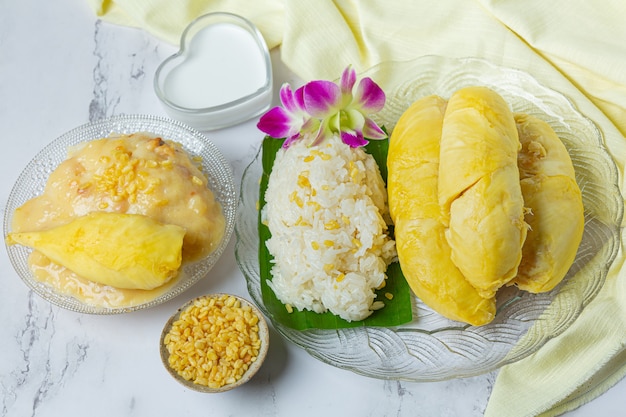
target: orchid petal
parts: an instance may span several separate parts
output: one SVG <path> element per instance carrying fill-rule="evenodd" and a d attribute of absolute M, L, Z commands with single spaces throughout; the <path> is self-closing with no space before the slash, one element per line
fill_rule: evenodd
<path fill-rule="evenodd" d="M 364 136 L 370 139 L 377 140 L 381 140 L 387 138 L 388 135 L 370 118 L 366 118 L 363 128 L 363 132 Z"/>
<path fill-rule="evenodd" d="M 326 127 L 329 133 L 338 133 L 341 131 L 342 123 L 342 112 L 339 112 L 332 115 L 326 119 Z"/>
<path fill-rule="evenodd" d="M 306 120 L 302 126 L 301 131 L 302 135 L 311 134 L 315 132 L 316 136 L 321 124 L 320 119 L 316 119 L 310 118 Z"/>
<path fill-rule="evenodd" d="M 341 138 L 344 143 L 354 148 L 367 145 L 368 141 L 364 138 L 362 133 L 357 131 L 341 131 Z"/>
<path fill-rule="evenodd" d="M 308 146 L 315 146 L 325 141 L 329 137 L 333 134 L 331 126 L 330 126 L 333 122 L 332 118 L 330 119 L 326 119 L 320 124 L 317 132 L 313 140 Z"/>
<path fill-rule="evenodd" d="M 374 113 L 380 111 L 384 106 L 386 98 L 383 90 L 370 78 L 368 77 L 362 79 L 357 87 L 356 95 L 354 101 L 357 105 L 354 107 L 365 111 L 367 113 Z"/>
<path fill-rule="evenodd" d="M 282 147 L 286 149 L 287 148 L 294 142 L 299 139 L 300 139 L 301 135 L 299 134 L 286 138 L 282 145 Z"/>
<path fill-rule="evenodd" d="M 286 83 L 281 86 L 279 93 L 279 97 L 282 104 L 285 109 L 292 112 L 296 109 L 296 106 L 293 95 L 293 92 L 289 84 Z"/>
<path fill-rule="evenodd" d="M 298 134 L 303 123 L 282 107 L 274 107 L 264 114 L 260 119 L 257 125 L 258 129 L 271 136 L 277 138 L 289 137 Z"/>
<path fill-rule="evenodd" d="M 298 88 L 294 93 L 289 84 L 285 83 L 281 88 L 279 94 L 280 100 L 284 108 L 288 111 L 292 113 L 305 113 L 304 107 L 303 96 L 303 87 Z"/>
<path fill-rule="evenodd" d="M 350 65 L 343 71 L 340 82 L 341 93 L 344 95 L 352 95 L 352 91 L 355 83 L 356 83 L 356 72 Z"/>
<path fill-rule="evenodd" d="M 329 81 L 312 81 L 304 86 L 304 106 L 306 110 L 312 117 L 325 118 L 329 115 L 338 111 L 342 97 L 340 89 L 341 88 L 334 83 Z"/>
<path fill-rule="evenodd" d="M 307 114 L 304 102 L 304 86 L 300 86 L 294 93 L 294 99 L 298 109 L 301 113 Z"/>
<path fill-rule="evenodd" d="M 341 126 L 349 129 L 356 130 L 361 130 L 364 125 L 366 117 L 359 111 L 355 109 L 350 109 L 341 112 Z"/>

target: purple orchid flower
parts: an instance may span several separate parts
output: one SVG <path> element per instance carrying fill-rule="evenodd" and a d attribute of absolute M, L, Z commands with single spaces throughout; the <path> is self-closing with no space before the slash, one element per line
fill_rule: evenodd
<path fill-rule="evenodd" d="M 385 103 L 385 93 L 370 77 L 362 78 L 353 94 L 357 71 L 348 66 L 342 74 L 339 84 L 323 80 L 311 81 L 293 92 L 287 83 L 280 89 L 280 98 L 283 107 L 274 107 L 262 116 L 257 126 L 260 130 L 273 137 L 286 139 L 282 147 L 287 147 L 296 140 L 308 137 L 312 145 L 319 144 L 332 135 L 339 134 L 343 142 L 352 147 L 364 146 L 368 143 L 368 139 L 384 139 L 388 135 L 368 116 L 381 110 Z"/>
<path fill-rule="evenodd" d="M 279 96 L 283 107 L 274 107 L 262 116 L 257 126 L 260 130 L 273 137 L 280 138 L 286 138 L 283 146 L 287 147 L 295 140 L 300 138 L 304 127 L 311 124 L 311 119 L 305 109 L 303 96 L 304 86 L 293 92 L 289 84 L 285 84 L 280 88 Z"/>

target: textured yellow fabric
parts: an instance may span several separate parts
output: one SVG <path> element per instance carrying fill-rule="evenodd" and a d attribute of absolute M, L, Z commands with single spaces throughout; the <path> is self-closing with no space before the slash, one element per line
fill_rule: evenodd
<path fill-rule="evenodd" d="M 626 3 L 622 0 L 473 0 L 423 0 L 419 1 L 387 0 L 263 0 L 254 2 L 243 0 L 180 0 L 88 0 L 98 16 L 108 21 L 143 28 L 161 39 L 176 44 L 184 27 L 194 18 L 209 11 L 230 11 L 247 17 L 257 25 L 271 48 L 279 46 L 283 62 L 303 80 L 337 78 L 348 63 L 361 72 L 385 60 L 406 60 L 425 55 L 456 57 L 474 56 L 484 58 L 496 64 L 520 69 L 530 73 L 543 84 L 565 94 L 581 112 L 594 121 L 601 129 L 605 142 L 619 169 L 619 183 L 624 195 L 624 165 L 626 157 Z M 606 285 L 572 326 L 529 358 L 503 368 L 500 372 L 486 411 L 486 416 L 513 416 L 558 415 L 596 397 L 626 374 L 626 273 L 623 246 L 610 270 Z M 622 242 L 626 239 L 622 223 Z M 385 78 L 393 79 L 393 72 Z"/>
<path fill-rule="evenodd" d="M 283 32 L 284 16 L 284 2 L 280 0 L 261 0 L 255 1 L 233 0 L 92 0 L 87 0 L 97 16 L 109 22 L 146 29 L 155 36 L 167 42 L 175 45 L 179 44 L 181 35 L 186 26 L 194 19 L 205 14 L 215 12 L 228 12 L 240 15 L 248 19 L 258 27 L 270 49 L 280 44 Z"/>

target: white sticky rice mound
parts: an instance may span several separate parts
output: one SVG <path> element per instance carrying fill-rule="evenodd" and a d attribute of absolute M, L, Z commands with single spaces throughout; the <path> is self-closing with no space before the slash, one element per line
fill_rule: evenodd
<path fill-rule="evenodd" d="M 375 310 L 384 306 L 383 301 L 376 301 L 374 290 L 382 286 L 386 278 L 386 269 L 396 256 L 395 242 L 387 235 L 388 206 L 385 185 L 375 160 L 361 148 L 350 148 L 336 136 L 317 146 L 309 146 L 302 141 L 294 142 L 287 150 L 282 149 L 278 152 L 269 180 L 262 220 L 269 227 L 272 237 L 265 243 L 275 262 L 271 270 L 273 279 L 267 283 L 282 303 L 300 310 L 310 310 L 320 313 L 328 310 L 348 321 L 358 321 L 367 317 Z"/>

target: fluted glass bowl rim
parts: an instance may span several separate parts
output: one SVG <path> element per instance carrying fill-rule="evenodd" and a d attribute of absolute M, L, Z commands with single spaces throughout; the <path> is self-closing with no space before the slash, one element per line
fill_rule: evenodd
<path fill-rule="evenodd" d="M 13 214 L 15 210 L 29 199 L 41 194 L 49 175 L 66 157 L 67 148 L 79 143 L 106 137 L 113 133 L 124 134 L 139 132 L 148 132 L 179 143 L 192 156 L 201 156 L 203 170 L 209 181 L 209 186 L 222 207 L 225 223 L 224 236 L 212 253 L 199 261 L 183 265 L 182 271 L 183 277 L 169 290 L 153 299 L 139 304 L 108 307 L 90 304 L 77 299 L 35 279 L 26 261 L 31 250 L 20 245 L 6 245 L 9 260 L 22 281 L 35 293 L 52 304 L 62 308 L 80 313 L 99 315 L 107 315 L 127 313 L 152 307 L 163 303 L 183 293 L 207 275 L 220 258 L 233 234 L 236 210 L 237 199 L 232 168 L 217 146 L 202 133 L 180 122 L 159 116 L 140 114 L 123 114 L 83 124 L 59 136 L 38 152 L 21 172 L 9 195 L 6 206 L 3 225 L 5 240 L 12 227 Z"/>
<path fill-rule="evenodd" d="M 489 325 L 476 327 L 443 319 L 416 300 L 414 306 L 417 316 L 413 323 L 393 328 L 366 327 L 350 329 L 296 331 L 281 324 L 264 305 L 260 286 L 257 224 L 258 180 L 262 171 L 260 150 L 245 171 L 242 180 L 236 225 L 236 260 L 247 281 L 249 293 L 282 336 L 324 363 L 373 378 L 421 382 L 436 381 L 479 375 L 529 356 L 570 326 L 601 288 L 619 247 L 619 227 L 623 214 L 623 204 L 617 182 L 619 173 L 604 146 L 601 132 L 593 122 L 579 112 L 565 95 L 541 85 L 527 72 L 499 66 L 478 58 L 448 58 L 437 56 L 425 56 L 412 61 L 383 63 L 364 73 L 377 81 L 382 78 L 387 89 L 387 104 L 376 120 L 391 132 L 399 115 L 417 98 L 437 93 L 447 98 L 451 91 L 470 84 L 486 85 L 496 90 L 512 103 L 513 110 L 537 115 L 549 122 L 573 153 L 574 164 L 584 166 L 577 173 L 577 179 L 587 191 L 586 221 L 586 238 L 601 246 L 591 256 L 581 249 L 577 261 L 580 268 L 549 294 L 532 295 L 510 288 L 498 306 L 497 318 Z M 601 204 L 606 204 L 609 210 L 599 219 L 591 212 Z M 599 176 L 597 184 L 585 177 Z M 595 162 L 600 166 L 586 166 L 588 160 Z"/>

